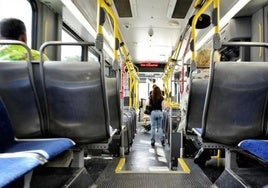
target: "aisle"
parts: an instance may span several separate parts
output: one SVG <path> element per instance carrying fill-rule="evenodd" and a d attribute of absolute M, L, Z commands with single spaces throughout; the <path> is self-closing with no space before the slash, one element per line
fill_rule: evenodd
<path fill-rule="evenodd" d="M 154 148 L 151 147 L 150 140 L 150 134 L 141 127 L 139 123 L 137 125 L 137 131 L 130 153 L 123 158 L 108 160 L 107 165 L 98 178 L 92 186 L 92 187 L 113 188 L 123 188 L 130 187 L 128 188 L 143 187 L 166 188 L 173 188 L 182 187 L 187 188 L 198 187 L 203 188 L 210 187 L 212 183 L 211 182 L 198 166 L 194 164 L 192 160 L 185 159 L 185 162 L 191 171 L 186 172 L 181 169 L 174 171 L 169 170 L 168 166 L 170 161 L 169 157 L 170 149 L 168 145 L 163 148 L 158 139 Z M 125 162 L 122 164 L 122 169 L 118 171 L 118 167 L 121 160 Z"/>
<path fill-rule="evenodd" d="M 159 139 L 157 139 L 154 147 L 151 146 L 150 137 L 150 132 L 146 131 L 141 125 L 141 123 L 137 123 L 137 130 L 131 150 L 130 154 L 126 156 L 125 164 L 124 169 L 125 171 L 140 172 L 150 172 L 165 171 L 169 171 L 170 155 L 170 149 L 168 144 L 167 144 L 163 147 L 160 142 Z"/>

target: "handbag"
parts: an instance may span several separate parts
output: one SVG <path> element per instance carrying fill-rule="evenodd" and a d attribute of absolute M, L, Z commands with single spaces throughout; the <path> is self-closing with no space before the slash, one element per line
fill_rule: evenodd
<path fill-rule="evenodd" d="M 144 113 L 148 115 L 150 115 L 152 110 L 152 109 L 151 105 L 147 105 L 146 104 Z"/>

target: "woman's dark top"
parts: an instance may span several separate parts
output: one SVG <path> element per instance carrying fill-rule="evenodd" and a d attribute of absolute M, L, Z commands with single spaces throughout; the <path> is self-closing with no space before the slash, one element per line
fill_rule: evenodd
<path fill-rule="evenodd" d="M 162 98 L 155 103 L 154 104 L 151 96 L 150 98 L 150 104 L 153 112 L 153 110 L 161 110 L 162 112 L 162 101 L 165 99 L 163 98 Z"/>

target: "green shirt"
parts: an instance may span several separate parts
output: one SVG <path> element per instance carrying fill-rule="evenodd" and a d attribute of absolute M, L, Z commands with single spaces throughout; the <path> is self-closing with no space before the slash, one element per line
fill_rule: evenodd
<path fill-rule="evenodd" d="M 27 51 L 23 46 L 17 45 L 3 45 L 1 46 L 0 47 L 0 60 L 9 60 L 18 61 L 27 60 Z M 35 50 L 31 49 L 32 61 L 40 61 L 40 52 Z M 48 61 L 49 60 L 47 56 L 45 54 L 43 55 L 44 61 Z"/>

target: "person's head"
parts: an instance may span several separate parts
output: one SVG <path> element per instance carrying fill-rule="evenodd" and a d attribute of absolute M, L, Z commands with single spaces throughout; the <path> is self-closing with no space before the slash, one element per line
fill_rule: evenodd
<path fill-rule="evenodd" d="M 6 18 L 0 21 L 0 39 L 13 40 L 17 40 L 21 41 L 25 43 L 27 43 L 26 30 L 25 24 L 20 20 L 15 18 Z"/>
<path fill-rule="evenodd" d="M 212 50 L 210 49 L 204 49 L 200 50 L 197 54 L 196 59 L 196 64 L 197 68 L 202 67 L 209 67 L 210 65 L 210 57 Z M 220 60 L 220 55 L 217 50 L 216 52 L 215 50 L 214 56 L 214 60 L 215 62 L 219 62 Z"/>
<path fill-rule="evenodd" d="M 163 98 L 161 89 L 157 86 L 156 85 L 153 89 L 152 96 L 153 101 L 156 101 L 162 98 Z"/>

